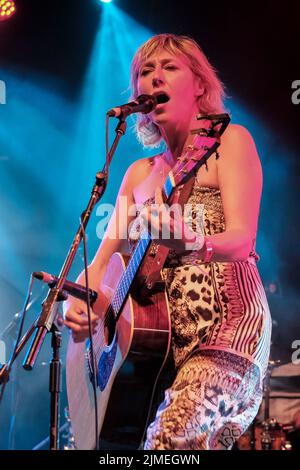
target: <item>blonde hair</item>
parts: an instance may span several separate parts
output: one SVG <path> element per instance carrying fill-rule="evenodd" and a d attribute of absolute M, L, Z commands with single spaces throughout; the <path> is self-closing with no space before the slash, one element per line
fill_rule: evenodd
<path fill-rule="evenodd" d="M 203 114 L 211 114 L 224 112 L 224 106 L 223 101 L 225 97 L 225 93 L 223 84 L 217 76 L 216 72 L 199 46 L 193 39 L 186 36 L 165 33 L 156 35 L 140 46 L 133 59 L 131 66 L 131 81 L 132 99 L 135 99 L 138 95 L 137 87 L 139 74 L 143 63 L 156 52 L 161 50 L 165 50 L 172 54 L 176 55 L 181 54 L 188 60 L 188 65 L 196 77 L 199 77 L 204 88 L 204 93 L 198 99 L 198 110 Z M 162 138 L 158 126 L 153 123 L 148 115 L 138 114 L 135 128 L 138 139 L 143 145 L 148 146 L 155 147 L 159 145 Z"/>

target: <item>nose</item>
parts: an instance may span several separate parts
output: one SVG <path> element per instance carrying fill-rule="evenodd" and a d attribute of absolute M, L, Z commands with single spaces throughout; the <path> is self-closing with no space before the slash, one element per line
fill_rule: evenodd
<path fill-rule="evenodd" d="M 158 87 L 163 83 L 164 83 L 163 73 L 162 73 L 161 69 L 156 68 L 155 73 L 154 72 L 152 79 L 152 84 L 154 88 L 157 87 Z"/>
<path fill-rule="evenodd" d="M 157 78 L 153 78 L 152 83 L 154 88 L 158 87 L 164 82 L 161 79 Z"/>

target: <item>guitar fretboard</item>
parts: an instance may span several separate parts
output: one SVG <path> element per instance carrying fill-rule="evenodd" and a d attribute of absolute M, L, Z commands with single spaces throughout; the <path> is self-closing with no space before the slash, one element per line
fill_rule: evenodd
<path fill-rule="evenodd" d="M 144 257 L 151 242 L 151 236 L 147 230 L 143 230 L 140 235 L 140 237 L 127 267 L 122 276 L 117 287 L 114 295 L 111 301 L 111 305 L 114 313 L 115 319 L 118 319 L 119 314 L 140 265 Z M 173 174 L 170 172 L 167 178 L 163 187 L 166 199 L 169 199 L 171 195 L 174 188 Z"/>

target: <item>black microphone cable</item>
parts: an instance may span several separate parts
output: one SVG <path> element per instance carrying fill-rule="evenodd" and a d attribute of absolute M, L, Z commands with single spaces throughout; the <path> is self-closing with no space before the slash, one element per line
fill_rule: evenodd
<path fill-rule="evenodd" d="M 93 392 L 95 409 L 95 450 L 99 450 L 99 440 L 98 417 L 97 390 L 97 382 L 96 375 L 97 367 L 95 359 L 94 350 L 93 338 L 92 331 L 91 310 L 89 289 L 88 268 L 88 260 L 87 251 L 86 236 L 85 229 L 82 222 L 82 217 L 80 217 L 80 221 L 84 251 L 84 266 L 85 276 L 86 296 L 87 312 L 88 318 L 89 336 L 91 357 L 92 379 Z"/>
<path fill-rule="evenodd" d="M 108 178 L 108 173 L 109 163 L 108 159 L 109 155 L 109 120 L 110 116 L 107 114 L 106 113 L 106 118 L 105 135 L 106 151 L 105 153 L 106 157 L 105 170 L 106 178 Z"/>

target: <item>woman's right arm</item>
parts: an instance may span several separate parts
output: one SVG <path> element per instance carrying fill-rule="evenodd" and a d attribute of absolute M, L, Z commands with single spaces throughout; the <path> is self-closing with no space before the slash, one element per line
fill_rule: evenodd
<path fill-rule="evenodd" d="M 102 241 L 91 263 L 88 268 L 89 278 L 89 287 L 98 291 L 109 260 L 114 252 L 128 252 L 128 228 L 130 221 L 134 219 L 134 215 L 129 215 L 129 208 L 134 204 L 133 189 L 136 184 L 138 172 L 139 161 L 132 164 L 128 169 L 123 179 L 117 198 L 115 207 Z M 88 336 L 88 326 L 87 307 L 85 302 L 69 296 L 68 300 L 64 302 L 64 311 L 65 325 L 71 329 L 74 341 L 77 342 L 84 341 Z M 92 310 L 91 313 L 93 330 L 94 332 L 99 318 Z M 78 284 L 85 285 L 85 273 L 83 271 L 76 280 Z M 125 203 L 127 204 L 127 213 L 124 211 Z"/>

